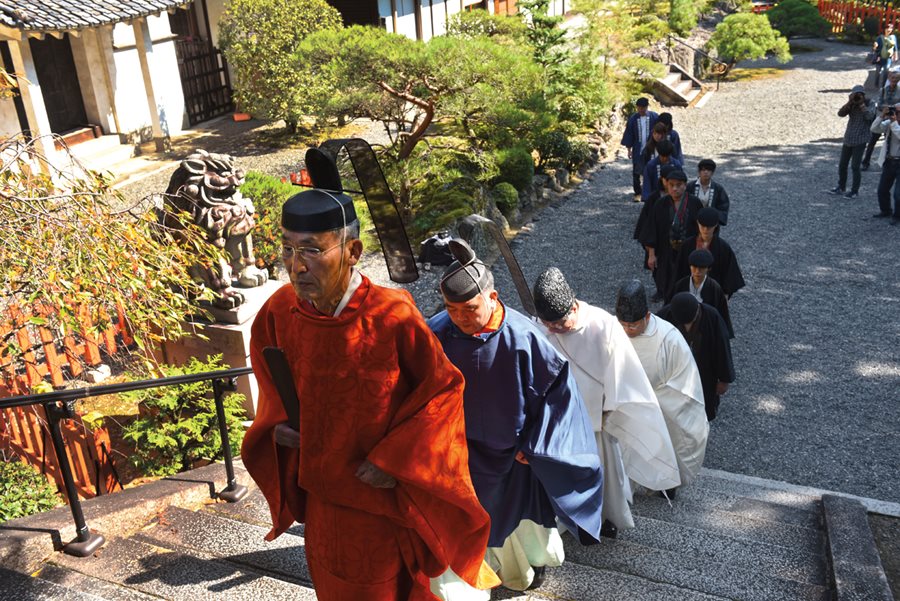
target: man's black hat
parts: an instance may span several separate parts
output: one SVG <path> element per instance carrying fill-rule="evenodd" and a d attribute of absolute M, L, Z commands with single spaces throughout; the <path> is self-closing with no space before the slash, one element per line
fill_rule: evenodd
<path fill-rule="evenodd" d="M 557 321 L 568 315 L 575 302 L 575 295 L 561 271 L 555 267 L 549 267 L 540 274 L 533 287 L 533 293 L 537 316 L 544 321 L 551 322 Z"/>
<path fill-rule="evenodd" d="M 718 226 L 720 223 L 720 215 L 718 211 L 711 207 L 703 207 L 697 214 L 697 221 L 702 225 L 709 227 Z"/>
<path fill-rule="evenodd" d="M 308 170 L 313 182 L 314 188 L 294 195 L 283 204 L 281 225 L 286 229 L 295 232 L 325 232 L 345 227 L 357 220 L 354 206 L 351 197 L 343 193 L 343 189 L 337 167 L 333 159 L 318 149 L 308 149 L 305 159 Z"/>
<path fill-rule="evenodd" d="M 675 165 L 667 164 L 660 167 L 660 177 L 663 178 L 668 179 L 671 173 L 679 169 Z"/>
<path fill-rule="evenodd" d="M 699 301 L 689 292 L 680 292 L 675 294 L 670 303 L 671 315 L 677 325 L 684 325 L 691 322 L 696 318 L 699 307 Z"/>
<path fill-rule="evenodd" d="M 452 302 L 465 302 L 473 298 L 478 294 L 483 292 L 490 282 L 490 273 L 488 267 L 476 257 L 474 252 L 466 241 L 461 239 L 453 239 L 449 243 L 450 250 L 455 259 L 444 272 L 440 284 L 441 291 L 446 300 Z"/>
<path fill-rule="evenodd" d="M 643 106 L 649 106 L 649 101 L 648 99 L 644 97 L 639 97 L 636 102 L 636 106 L 640 107 Z"/>
<path fill-rule="evenodd" d="M 714 263 L 714 258 L 711 252 L 706 249 L 696 249 L 690 253 L 688 259 L 689 265 L 699 267 L 709 267 Z"/>
<path fill-rule="evenodd" d="M 674 146 L 672 142 L 667 139 L 663 139 L 656 145 L 656 149 L 659 154 L 665 156 L 670 156 L 674 151 Z"/>
<path fill-rule="evenodd" d="M 647 315 L 648 311 L 647 295 L 644 286 L 640 281 L 635 279 L 622 285 L 617 292 L 616 305 L 616 313 L 617 319 L 623 322 L 630 323 L 639 321 Z"/>
<path fill-rule="evenodd" d="M 683 170 L 679 169 L 680 168 L 676 168 L 668 174 L 667 179 L 672 180 L 678 180 L 683 182 L 687 182 L 687 177 Z"/>

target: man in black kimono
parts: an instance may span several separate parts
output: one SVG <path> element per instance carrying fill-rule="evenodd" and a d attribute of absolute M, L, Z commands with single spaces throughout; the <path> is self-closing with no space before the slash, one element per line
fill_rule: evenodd
<path fill-rule="evenodd" d="M 730 205 L 730 199 L 725 189 L 719 182 L 713 181 L 712 177 L 716 170 L 717 165 L 712 159 L 704 158 L 698 162 L 698 178 L 688 183 L 688 192 L 699 198 L 704 207 L 712 207 L 719 212 L 721 226 L 727 225 L 728 213 Z"/>
<path fill-rule="evenodd" d="M 716 416 L 720 401 L 720 396 L 726 393 L 735 376 L 727 328 L 719 313 L 712 307 L 700 302 L 689 292 L 681 292 L 674 295 L 671 302 L 660 310 L 657 315 L 675 325 L 682 334 L 690 347 L 700 373 L 703 390 L 705 408 L 708 420 L 712 421 Z"/>
<path fill-rule="evenodd" d="M 696 216 L 702 205 L 696 197 L 688 194 L 686 187 L 687 178 L 682 170 L 671 171 L 666 181 L 667 193 L 656 202 L 650 212 L 638 239 L 648 252 L 647 266 L 654 271 L 657 293 L 652 300 L 660 300 L 664 299 L 676 280 L 676 256 L 686 239 L 696 234 Z"/>
<path fill-rule="evenodd" d="M 738 290 L 746 285 L 736 257 L 731 247 L 719 234 L 719 211 L 709 207 L 699 209 L 697 214 L 696 235 L 686 239 L 675 260 L 675 281 L 690 275 L 689 255 L 696 249 L 706 249 L 711 253 L 714 259 L 708 275 L 718 282 L 728 299 Z"/>
<path fill-rule="evenodd" d="M 714 259 L 711 253 L 705 249 L 696 249 L 690 253 L 688 259 L 690 266 L 690 275 L 679 279 L 675 284 L 666 302 L 671 302 L 672 297 L 678 292 L 689 292 L 700 301 L 714 307 L 722 317 L 728 329 L 729 338 L 734 338 L 734 334 L 726 297 L 721 287 L 716 280 L 708 276 L 709 271 Z"/>

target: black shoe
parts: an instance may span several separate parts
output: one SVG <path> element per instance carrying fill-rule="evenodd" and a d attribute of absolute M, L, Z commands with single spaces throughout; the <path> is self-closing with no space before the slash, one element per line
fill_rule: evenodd
<path fill-rule="evenodd" d="M 843 194 L 844 198 L 851 199 L 858 198 L 858 193 L 853 191 Z"/>
<path fill-rule="evenodd" d="M 527 588 L 526 590 L 530 590 L 539 588 L 544 583 L 545 579 L 545 566 L 536 567 L 532 565 L 534 573 L 534 577 L 531 584 Z"/>
<path fill-rule="evenodd" d="M 875 215 L 874 213 L 873 218 L 884 218 L 891 217 L 891 213 L 887 212 L 881 212 L 876 214 Z"/>
<path fill-rule="evenodd" d="M 616 539 L 618 531 L 616 526 L 609 520 L 604 520 L 604 521 L 601 527 L 600 535 L 605 538 Z"/>
<path fill-rule="evenodd" d="M 827 191 L 829 194 L 836 195 L 843 195 L 845 192 L 845 190 L 839 186 L 837 186 Z"/>

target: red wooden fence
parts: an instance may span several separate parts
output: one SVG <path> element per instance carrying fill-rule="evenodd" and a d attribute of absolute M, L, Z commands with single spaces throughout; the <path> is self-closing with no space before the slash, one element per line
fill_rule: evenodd
<path fill-rule="evenodd" d="M 861 2 L 840 2 L 824 0 L 819 0 L 818 8 L 821 15 L 832 24 L 832 33 L 842 33 L 846 25 L 850 24 L 861 25 L 867 17 L 874 16 L 878 18 L 878 32 L 881 32 L 885 23 L 889 22 L 893 23 L 897 21 L 900 14 L 892 5 L 872 4 Z"/>
<path fill-rule="evenodd" d="M 13 338 L 22 352 L 19 360 L 14 362 L 11 357 L 0 355 L 0 398 L 31 393 L 39 383 L 48 381 L 55 387 L 62 387 L 67 379 L 78 378 L 86 369 L 102 362 L 101 348 L 111 355 L 116 353 L 120 344 L 129 345 L 133 341 L 125 326 L 124 311 L 117 306 L 117 320 L 97 335 L 87 308 L 78 309 L 79 332 L 62 336 L 44 325 L 52 315 L 52 309 L 40 306 L 30 308 L 8 305 L 5 320 L 0 313 L 0 342 Z M 62 420 L 60 424 L 79 494 L 88 497 L 111 492 L 118 483 L 110 455 L 109 433 L 103 428 L 89 429 L 79 417 L 69 420 Z M 59 466 L 51 443 L 43 408 L 38 406 L 0 410 L 0 451 L 20 457 L 38 468 L 64 492 Z M 108 314 L 101 312 L 101 317 L 108 322 Z"/>

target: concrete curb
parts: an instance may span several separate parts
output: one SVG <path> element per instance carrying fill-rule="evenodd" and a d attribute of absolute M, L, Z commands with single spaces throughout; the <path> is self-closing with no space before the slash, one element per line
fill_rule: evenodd
<path fill-rule="evenodd" d="M 828 552 L 831 562 L 837 601 L 894 601 L 868 522 L 866 508 L 858 501 L 842 496 L 827 494 L 822 497 L 826 529 L 828 536 Z"/>
<path fill-rule="evenodd" d="M 113 494 L 93 498 L 82 502 L 85 519 L 91 531 L 110 536 L 124 537 L 146 525 L 151 517 L 161 512 L 171 505 L 191 506 L 217 497 L 217 491 L 225 487 L 226 478 L 223 464 L 217 463 Z M 75 528 L 69 506 L 65 505 L 45 513 L 0 523 L 0 567 L 27 574 L 33 573 L 47 557 L 75 538 Z M 235 461 L 235 471 L 238 482 L 245 485 L 251 480 L 240 462 Z"/>

